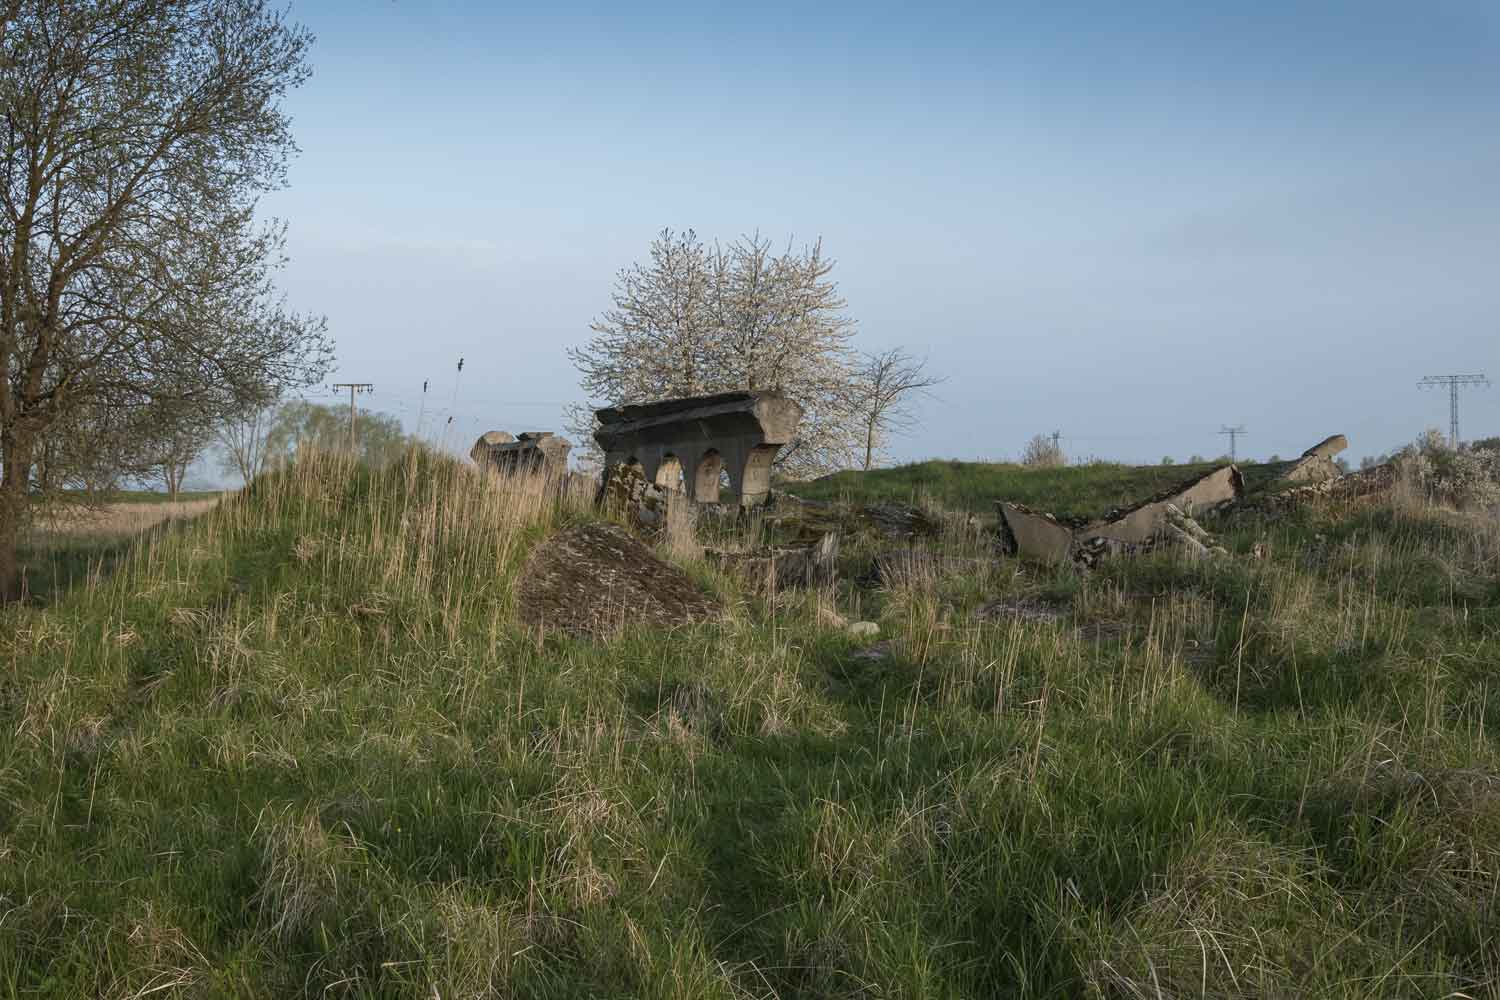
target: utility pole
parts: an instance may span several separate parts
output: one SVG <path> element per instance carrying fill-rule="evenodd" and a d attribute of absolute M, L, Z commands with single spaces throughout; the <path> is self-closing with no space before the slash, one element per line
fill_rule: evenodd
<path fill-rule="evenodd" d="M 1231 443 L 1231 462 L 1237 462 L 1237 437 L 1248 433 L 1247 429 L 1242 425 L 1232 427 L 1222 426 L 1219 432 L 1222 435 L 1228 435 Z"/>
<path fill-rule="evenodd" d="M 355 396 L 357 392 L 373 392 L 374 386 L 370 383 L 339 383 L 332 386 L 334 391 L 348 388 L 350 394 L 349 437 L 349 449 L 351 458 L 355 455 L 356 427 L 356 413 Z"/>
<path fill-rule="evenodd" d="M 1473 385 L 1486 386 L 1490 384 L 1485 375 L 1481 374 L 1455 374 L 1435 376 L 1425 376 L 1417 382 L 1418 388 L 1433 388 L 1446 385 L 1450 392 L 1450 445 L 1457 452 L 1459 445 L 1459 387 Z"/>

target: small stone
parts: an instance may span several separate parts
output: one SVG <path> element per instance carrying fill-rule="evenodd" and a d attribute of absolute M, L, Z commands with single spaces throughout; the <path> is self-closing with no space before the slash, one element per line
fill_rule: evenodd
<path fill-rule="evenodd" d="M 880 633 L 880 627 L 877 623 L 869 621 L 859 621 L 848 624 L 847 629 L 850 636 L 856 638 L 876 638 Z"/>
<path fill-rule="evenodd" d="M 826 605 L 819 604 L 816 611 L 816 619 L 819 625 L 833 629 L 847 629 L 849 624 L 847 620 L 834 609 Z"/>

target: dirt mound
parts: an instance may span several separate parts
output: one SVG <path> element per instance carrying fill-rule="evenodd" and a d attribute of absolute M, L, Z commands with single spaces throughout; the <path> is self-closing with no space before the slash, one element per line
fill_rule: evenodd
<path fill-rule="evenodd" d="M 682 571 L 658 559 L 648 547 L 618 525 L 593 523 L 569 528 L 540 543 L 524 567 L 518 595 L 519 617 L 524 623 L 581 636 L 607 637 L 619 632 L 626 623 L 668 628 L 714 617 L 720 610 L 716 601 L 702 593 Z"/>

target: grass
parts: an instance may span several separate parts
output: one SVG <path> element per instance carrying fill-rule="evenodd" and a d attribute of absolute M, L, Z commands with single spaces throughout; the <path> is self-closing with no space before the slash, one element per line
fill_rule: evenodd
<path fill-rule="evenodd" d="M 1109 564 L 1089 577 L 988 557 L 985 535 L 953 517 L 932 550 L 884 585 L 762 597 L 675 545 L 676 557 L 731 609 L 722 620 L 667 632 L 637 629 L 604 646 L 514 625 L 516 573 L 534 544 L 562 526 L 596 517 L 583 499 L 484 479 L 425 453 L 378 472 L 317 458 L 270 476 L 191 523 L 148 535 L 44 605 L 0 611 L 0 995 L 472 997 L 1478 997 L 1500 993 L 1500 762 L 1493 733 L 1500 718 L 1500 531 L 1494 523 L 1407 504 L 1219 525 L 1232 558 L 1195 564 L 1164 556 Z M 879 620 L 890 653 L 872 659 L 821 612 L 826 606 Z M 1053 621 L 975 615 L 999 601 L 1058 609 Z M 1092 506 L 1106 491 L 1096 482 L 1072 488 Z M 862 540 L 844 554 L 853 566 L 874 559 Z"/>
<path fill-rule="evenodd" d="M 1107 463 L 1051 468 L 1030 468 L 1014 463 L 979 463 L 935 460 L 864 472 L 842 472 L 813 481 L 783 484 L 785 489 L 806 500 L 846 500 L 859 503 L 915 503 L 926 496 L 951 509 L 993 514 L 995 501 L 1003 499 L 1032 506 L 1066 517 L 1092 517 L 1112 508 L 1126 506 L 1218 467 L 1217 463 L 1138 467 Z M 1288 463 L 1241 466 L 1252 492 L 1275 479 Z"/>

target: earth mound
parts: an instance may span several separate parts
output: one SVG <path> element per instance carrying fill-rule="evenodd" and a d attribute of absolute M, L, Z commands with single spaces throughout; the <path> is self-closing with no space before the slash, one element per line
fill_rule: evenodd
<path fill-rule="evenodd" d="M 656 557 L 648 547 L 618 525 L 594 523 L 571 527 L 542 542 L 527 560 L 518 594 L 519 618 L 526 624 L 586 637 L 605 638 L 617 633 L 628 623 L 667 629 L 715 617 L 721 609 L 716 601 L 699 590 L 686 574 Z"/>

